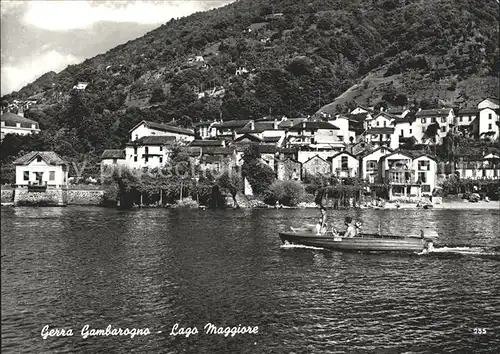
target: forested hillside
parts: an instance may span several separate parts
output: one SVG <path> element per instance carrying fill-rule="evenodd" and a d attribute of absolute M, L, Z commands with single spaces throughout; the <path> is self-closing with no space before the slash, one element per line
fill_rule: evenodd
<path fill-rule="evenodd" d="M 258 118 L 268 114 L 294 116 L 310 115 L 331 102 L 324 110 L 342 111 L 355 104 L 385 104 L 392 105 L 413 104 L 429 106 L 442 104 L 473 105 L 486 96 L 497 96 L 499 61 L 498 34 L 499 8 L 496 0 L 240 0 L 225 7 L 171 21 L 145 35 L 77 65 L 72 65 L 56 75 L 50 73 L 19 91 L 2 97 L 3 106 L 15 99 L 25 99 L 36 94 L 42 98 L 40 104 L 25 115 L 40 122 L 43 131 L 38 137 L 5 139 L 2 149 L 2 161 L 28 148 L 51 149 L 68 158 L 77 159 L 85 153 L 94 158 L 105 148 L 121 148 L 128 137 L 127 131 L 142 118 L 165 122 L 175 119 L 177 125 L 189 126 L 194 122 L 222 117 L 226 120 Z M 71 90 L 80 81 L 90 82 L 85 91 Z"/>

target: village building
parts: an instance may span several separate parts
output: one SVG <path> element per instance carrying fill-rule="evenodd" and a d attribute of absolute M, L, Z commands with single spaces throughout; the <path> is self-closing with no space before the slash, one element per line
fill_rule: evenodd
<path fill-rule="evenodd" d="M 342 150 L 345 146 L 343 139 L 339 138 L 339 133 L 340 129 L 331 123 L 317 120 L 315 121 L 304 121 L 294 125 L 287 130 L 287 147 L 291 147 L 295 146 L 304 148 L 336 150 Z"/>
<path fill-rule="evenodd" d="M 226 145 L 226 141 L 224 140 L 217 140 L 213 139 L 209 140 L 203 140 L 195 139 L 197 140 L 193 140 L 189 145 L 191 147 L 225 147 Z"/>
<path fill-rule="evenodd" d="M 347 151 L 341 151 L 327 160 L 331 163 L 332 170 L 331 171 L 336 177 L 342 178 L 357 177 L 359 172 L 359 161 L 357 157 Z"/>
<path fill-rule="evenodd" d="M 34 187 L 39 189 L 40 187 L 44 189 L 51 188 L 62 188 L 67 186 L 68 178 L 68 172 L 67 163 L 58 155 L 52 151 L 33 151 L 17 159 L 13 162 L 16 172 L 16 188 L 29 188 Z"/>
<path fill-rule="evenodd" d="M 208 139 L 215 138 L 217 135 L 217 129 L 214 125 L 218 122 L 214 121 L 203 121 L 205 122 L 200 122 L 195 124 L 194 126 L 196 134 L 196 136 L 200 137 L 202 139 Z"/>
<path fill-rule="evenodd" d="M 303 176 L 309 175 L 326 174 L 331 174 L 331 163 L 317 155 L 302 163 L 302 167 L 303 171 Z"/>
<path fill-rule="evenodd" d="M 493 141 L 499 137 L 499 118 L 500 108 L 498 99 L 494 98 L 487 98 L 478 103 L 478 109 L 479 113 L 475 120 L 471 124 L 472 128 L 472 132 L 476 137 L 481 138 L 488 138 Z"/>
<path fill-rule="evenodd" d="M 177 140 L 175 136 L 143 136 L 141 138 L 128 142 L 125 149 L 126 161 L 126 165 L 131 168 L 137 169 L 148 168 L 150 169 L 163 167 L 167 162 L 172 151 L 173 146 Z"/>
<path fill-rule="evenodd" d="M 360 156 L 360 169 L 359 176 L 370 183 L 380 183 L 382 182 L 380 173 L 379 172 L 381 166 L 380 162 L 383 157 L 393 152 L 393 150 L 385 146 L 381 146 Z"/>
<path fill-rule="evenodd" d="M 289 157 L 285 157 L 282 155 L 276 162 L 276 176 L 278 180 L 291 180 L 300 181 L 302 178 L 301 174 L 302 170 L 302 164 L 296 160 Z"/>
<path fill-rule="evenodd" d="M 231 120 L 229 121 L 224 121 L 218 122 L 213 125 L 216 129 L 216 136 L 219 138 L 226 138 L 232 140 L 236 139 L 238 136 L 237 132 L 248 124 L 253 122 L 253 120 Z"/>
<path fill-rule="evenodd" d="M 373 108 L 371 108 L 359 105 L 350 112 L 351 115 L 366 114 L 373 114 L 374 112 Z"/>
<path fill-rule="evenodd" d="M 173 137 L 177 140 L 187 143 L 193 141 L 195 137 L 194 131 L 190 129 L 187 129 L 170 125 L 143 120 L 130 130 L 131 136 L 130 141 L 134 141 L 148 136 L 166 136 Z"/>
<path fill-rule="evenodd" d="M 478 108 L 472 107 L 474 108 L 464 108 L 458 111 L 455 118 L 455 126 L 458 132 L 460 132 L 464 135 L 468 135 L 469 132 L 473 132 L 471 130 L 472 126 L 472 122 L 475 121 L 478 116 L 479 112 Z"/>
<path fill-rule="evenodd" d="M 81 91 L 84 91 L 87 87 L 90 84 L 87 82 L 78 82 L 77 84 L 73 86 L 73 89 Z"/>
<path fill-rule="evenodd" d="M 452 108 L 442 108 L 440 109 L 433 109 L 421 110 L 416 113 L 415 129 L 413 131 L 413 136 L 420 142 L 424 143 L 430 140 L 434 140 L 438 143 L 440 143 L 454 125 L 455 120 L 455 116 Z M 427 130 L 431 124 L 436 124 L 438 127 L 437 132 L 437 136 L 426 136 Z"/>
<path fill-rule="evenodd" d="M 329 119 L 328 122 L 333 125 L 339 128 L 339 130 L 337 133 L 338 138 L 346 144 L 356 141 L 356 130 L 352 126 L 349 117 L 339 115 L 333 119 Z"/>
<path fill-rule="evenodd" d="M 1 115 L 0 122 L 1 120 L 1 141 L 8 134 L 13 134 L 24 135 L 36 133 L 39 133 L 40 131 L 38 122 L 24 117 L 22 110 L 17 115 L 11 112 L 7 112 Z"/>
<path fill-rule="evenodd" d="M 390 200 L 397 198 L 412 198 L 426 196 L 431 196 L 436 186 L 437 167 L 437 163 L 435 159 L 429 156 L 419 152 L 413 152 L 395 151 L 380 158 L 380 171 L 381 175 L 379 181 L 385 182 L 388 186 L 388 195 Z"/>
<path fill-rule="evenodd" d="M 102 167 L 107 166 L 112 166 L 114 167 L 119 166 L 119 167 L 127 165 L 126 156 L 125 150 L 121 149 L 108 149 L 104 150 L 101 156 L 101 165 Z"/>

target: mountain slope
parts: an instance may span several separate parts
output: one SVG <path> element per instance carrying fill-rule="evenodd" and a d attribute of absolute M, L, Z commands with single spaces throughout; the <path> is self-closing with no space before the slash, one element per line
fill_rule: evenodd
<path fill-rule="evenodd" d="M 119 147 L 127 138 L 127 130 L 139 119 L 146 118 L 161 121 L 176 120 L 178 124 L 187 126 L 196 121 L 219 118 L 230 119 L 257 118 L 270 113 L 291 116 L 312 114 L 326 104 L 332 102 L 325 110 L 340 111 L 353 104 L 377 104 L 382 100 L 389 104 L 401 104 L 426 101 L 465 105 L 470 102 L 474 104 L 484 96 L 498 96 L 498 32 L 499 8 L 495 0 L 312 0 L 307 2 L 296 0 L 240 0 L 225 7 L 171 21 L 145 35 L 77 65 L 72 65 L 54 76 L 51 87 L 29 85 L 18 92 L 2 97 L 4 102 L 42 92 L 44 99 L 38 111 L 28 112 L 32 118 L 39 120 L 43 129 L 53 131 L 64 129 L 79 138 L 69 155 L 93 151 L 96 155 L 105 147 Z M 70 90 L 79 80 L 91 83 L 84 92 L 76 94 Z M 203 56 L 203 62 L 194 60 L 196 56 Z M 102 129 L 108 134 L 96 134 Z"/>

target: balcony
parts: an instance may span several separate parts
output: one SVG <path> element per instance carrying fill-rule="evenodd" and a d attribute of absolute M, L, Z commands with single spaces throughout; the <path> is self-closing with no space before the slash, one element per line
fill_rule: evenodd
<path fill-rule="evenodd" d="M 385 171 L 385 182 L 392 185 L 404 185 L 408 186 L 415 185 L 419 184 L 415 181 L 415 173 L 413 170 L 405 169 L 391 169 Z"/>
<path fill-rule="evenodd" d="M 28 187 L 28 191 L 33 192 L 45 192 L 47 189 L 47 182 L 45 181 L 38 181 L 32 182 L 34 181 L 29 181 L 27 187 Z"/>

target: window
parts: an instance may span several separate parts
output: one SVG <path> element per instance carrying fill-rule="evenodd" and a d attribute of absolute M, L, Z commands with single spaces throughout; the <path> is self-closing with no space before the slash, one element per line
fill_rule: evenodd
<path fill-rule="evenodd" d="M 469 118 L 469 122 L 471 122 L 473 118 L 471 115 Z"/>
<path fill-rule="evenodd" d="M 492 114 L 490 114 L 492 113 L 488 114 L 488 119 L 492 120 L 490 119 L 492 119 Z"/>
<path fill-rule="evenodd" d="M 441 129 L 443 132 L 446 132 L 447 129 L 446 126 L 442 126 Z"/>
<path fill-rule="evenodd" d="M 29 171 L 24 171 L 23 174 L 23 180 L 25 181 L 29 181 Z"/>
<path fill-rule="evenodd" d="M 135 140 L 138 140 L 138 134 L 135 135 Z"/>
<path fill-rule="evenodd" d="M 462 122 L 463 121 L 463 117 L 459 117 L 459 122 Z"/>
<path fill-rule="evenodd" d="M 387 126 L 387 122 L 385 120 L 383 126 L 386 127 Z"/>
<path fill-rule="evenodd" d="M 425 124 L 426 123 L 426 119 L 424 118 L 422 118 L 421 121 L 421 123 Z"/>
<path fill-rule="evenodd" d="M 348 168 L 348 157 L 346 156 L 342 156 L 341 159 L 341 169 L 343 170 L 347 170 Z"/>
<path fill-rule="evenodd" d="M 329 135 L 333 135 L 333 131 L 330 130 L 329 133 Z"/>
<path fill-rule="evenodd" d="M 418 181 L 421 183 L 426 183 L 427 181 L 426 176 L 426 172 L 419 172 L 418 175 Z"/>
<path fill-rule="evenodd" d="M 146 146 L 144 149 L 145 149 L 145 153 L 146 155 L 149 154 L 149 147 Z"/>
<path fill-rule="evenodd" d="M 432 123 L 436 123 L 436 118 L 434 117 L 432 117 L 431 120 Z"/>
<path fill-rule="evenodd" d="M 491 130 L 492 128 L 492 124 L 488 124 L 488 129 Z"/>
<path fill-rule="evenodd" d="M 163 163 L 163 157 L 161 156 L 160 155 L 159 160 L 160 164 Z"/>
<path fill-rule="evenodd" d="M 410 127 L 409 132 L 410 136 L 412 133 L 412 129 Z"/>
<path fill-rule="evenodd" d="M 378 127 L 380 122 L 378 121 L 376 121 L 376 126 Z"/>
<path fill-rule="evenodd" d="M 446 121 L 446 117 L 442 117 L 441 120 L 442 123 L 445 123 Z"/>
<path fill-rule="evenodd" d="M 42 157 L 38 156 L 36 160 L 38 162 L 42 162 Z"/>
<path fill-rule="evenodd" d="M 159 151 L 163 151 L 163 146 L 160 146 L 159 149 Z"/>
<path fill-rule="evenodd" d="M 418 170 L 421 171 L 429 171 L 430 169 L 430 161 L 426 160 L 421 160 L 423 161 L 418 161 Z"/>
<path fill-rule="evenodd" d="M 147 164 L 149 159 L 148 155 L 145 155 L 145 161 Z"/>
<path fill-rule="evenodd" d="M 426 127 L 422 127 L 422 133 L 425 133 Z"/>
<path fill-rule="evenodd" d="M 138 150 L 137 146 L 134 146 L 134 154 L 137 155 L 137 148 Z"/>
<path fill-rule="evenodd" d="M 369 160 L 368 162 L 367 160 L 367 170 L 377 170 L 377 161 L 373 160 Z"/>
<path fill-rule="evenodd" d="M 49 179 L 50 181 L 54 181 L 55 179 L 55 171 L 49 171 Z"/>
<path fill-rule="evenodd" d="M 137 156 L 138 155 L 134 156 L 134 162 L 137 162 Z"/>
<path fill-rule="evenodd" d="M 430 185 L 425 184 L 421 186 L 421 188 L 422 192 L 426 193 L 430 193 L 431 192 L 430 187 Z"/>

